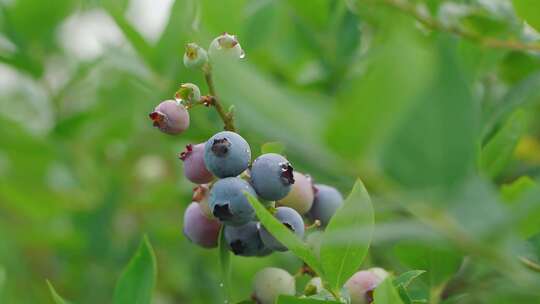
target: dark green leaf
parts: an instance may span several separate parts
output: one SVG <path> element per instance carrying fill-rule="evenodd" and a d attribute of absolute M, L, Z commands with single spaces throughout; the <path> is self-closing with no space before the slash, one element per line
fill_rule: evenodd
<path fill-rule="evenodd" d="M 118 281 L 114 294 L 114 304 L 150 304 L 152 300 L 152 294 L 155 286 L 157 269 L 156 271 L 156 260 L 153 250 L 147 237 L 145 236 L 141 242 L 138 250 L 132 258 Z"/>
<path fill-rule="evenodd" d="M 325 276 L 325 280 L 329 282 L 331 288 L 337 292 L 350 277 L 358 270 L 364 259 L 368 251 L 370 244 L 373 231 L 374 219 L 373 209 L 369 195 L 362 182 L 358 179 L 353 187 L 350 194 L 331 219 L 324 232 L 320 252 L 321 262 Z M 361 231 L 367 235 L 365 242 L 361 242 L 352 238 L 335 238 L 340 235 L 350 235 L 351 231 L 359 232 Z"/>
<path fill-rule="evenodd" d="M 46 281 L 53 299 L 55 304 L 69 304 L 69 302 L 63 299 L 56 291 L 51 283 L 48 280 Z"/>
<path fill-rule="evenodd" d="M 480 168 L 483 173 L 492 178 L 497 177 L 508 164 L 511 158 L 520 138 L 526 130 L 526 119 L 525 114 L 522 110 L 518 110 L 510 116 L 507 122 L 503 126 L 495 135 L 482 149 L 480 157 Z"/>
<path fill-rule="evenodd" d="M 320 263 L 315 255 L 302 240 L 297 237 L 274 217 L 256 198 L 247 193 L 246 194 L 254 209 L 258 218 L 262 224 L 272 235 L 289 249 L 293 253 L 313 269 L 313 270 L 323 278 Z"/>
<path fill-rule="evenodd" d="M 374 291 L 374 304 L 404 304 L 400 297 L 397 291 L 392 283 L 392 278 L 388 276 Z"/>

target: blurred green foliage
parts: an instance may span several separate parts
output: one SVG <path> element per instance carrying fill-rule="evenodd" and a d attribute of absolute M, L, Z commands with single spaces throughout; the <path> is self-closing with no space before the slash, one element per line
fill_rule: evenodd
<path fill-rule="evenodd" d="M 222 127 L 216 113 L 202 107 L 191 110 L 192 126 L 183 136 L 169 137 L 154 130 L 145 115 L 161 100 L 172 96 L 181 82 L 194 82 L 207 92 L 201 73 L 185 69 L 180 62 L 185 43 L 193 41 L 206 47 L 214 36 L 225 31 L 237 34 L 248 58 L 237 65 L 215 68 L 216 87 L 226 106 L 235 104 L 237 125 L 257 153 L 264 142 L 281 142 L 296 169 L 309 173 L 319 182 L 334 185 L 347 194 L 358 176 L 364 181 L 375 205 L 375 237 L 364 266 L 383 266 L 396 274 L 415 269 L 428 271 L 411 284 L 412 296 L 448 303 L 539 303 L 540 276 L 519 263 L 519 256 L 540 263 L 540 187 L 540 52 L 494 48 L 424 25 L 391 4 L 404 2 L 367 0 L 351 1 L 323 0 L 303 1 L 241 0 L 220 1 L 2 0 L 0 4 L 0 303 L 53 303 L 46 278 L 62 297 L 76 303 L 112 303 L 115 284 L 146 232 L 155 251 L 158 273 L 153 303 L 216 303 L 224 301 L 218 251 L 195 248 L 181 233 L 182 210 L 190 203 L 192 185 L 183 178 L 181 162 L 174 157 L 188 143 L 204 141 Z M 491 39 L 532 44 L 539 42 L 540 2 L 531 0 L 453 0 L 408 0 L 448 28 L 459 27 Z M 264 258 L 232 258 L 232 296 L 239 300 L 249 298 L 253 273 L 270 264 L 295 273 L 302 263 L 288 252 Z M 344 231 L 344 238 L 363 241 L 360 231 Z M 156 10 L 165 13 L 151 20 Z"/>

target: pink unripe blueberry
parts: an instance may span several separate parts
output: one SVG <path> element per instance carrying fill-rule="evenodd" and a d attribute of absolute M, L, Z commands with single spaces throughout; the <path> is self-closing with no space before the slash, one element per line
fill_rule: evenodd
<path fill-rule="evenodd" d="M 345 286 L 349 293 L 351 301 L 351 304 L 365 304 L 373 302 L 373 292 L 376 287 L 389 275 L 384 269 L 380 268 L 370 268 L 372 269 L 359 271 L 354 274 L 345 284 Z"/>
<path fill-rule="evenodd" d="M 174 100 L 167 100 L 160 103 L 149 116 L 152 121 L 154 126 L 158 128 L 163 132 L 169 134 L 179 134 L 186 130 L 189 126 L 190 121 L 189 114 L 185 108 L 182 104 Z"/>
<path fill-rule="evenodd" d="M 275 304 L 279 295 L 294 295 L 296 290 L 294 277 L 286 271 L 282 269 L 273 267 L 268 267 L 259 271 L 254 278 L 254 297 L 259 304 Z"/>
<path fill-rule="evenodd" d="M 213 248 L 217 246 L 217 243 L 219 232 L 221 225 L 216 219 L 211 219 L 204 215 L 201 210 L 200 205 L 196 202 L 192 202 L 185 211 L 184 216 L 183 230 L 184 234 L 189 240 L 198 245 L 205 248 Z"/>
<path fill-rule="evenodd" d="M 213 175 L 207 169 L 205 165 L 204 160 L 205 142 L 200 144 L 194 145 L 188 144 L 185 150 L 179 154 L 179 158 L 183 161 L 184 165 L 184 176 L 192 182 L 196 184 L 203 184 L 208 183 L 214 179 Z"/>
<path fill-rule="evenodd" d="M 286 197 L 278 201 L 278 205 L 282 206 L 286 206 L 295 209 L 299 213 L 303 215 L 308 212 L 311 208 L 314 198 L 314 194 L 312 182 L 310 177 L 299 172 L 293 170 L 293 175 L 295 182 L 292 186 L 291 190 Z"/>

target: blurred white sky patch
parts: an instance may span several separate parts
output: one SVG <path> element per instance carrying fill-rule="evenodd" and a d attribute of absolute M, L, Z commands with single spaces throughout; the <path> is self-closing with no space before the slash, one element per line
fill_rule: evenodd
<path fill-rule="evenodd" d="M 157 42 L 161 35 L 168 21 L 174 0 L 131 0 L 127 10 L 126 17 L 130 22 L 145 39 L 152 43 Z"/>
<path fill-rule="evenodd" d="M 84 60 L 90 60 L 95 58 L 102 54 L 106 48 L 121 45 L 124 41 L 123 36 L 113 20 L 107 13 L 100 9 L 96 9 L 81 13 L 77 13 L 71 16 L 63 23 L 59 32 L 59 38 L 61 44 L 67 52 L 74 56 Z"/>

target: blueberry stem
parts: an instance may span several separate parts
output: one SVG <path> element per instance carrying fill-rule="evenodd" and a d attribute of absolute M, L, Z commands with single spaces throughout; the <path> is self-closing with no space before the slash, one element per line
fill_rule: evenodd
<path fill-rule="evenodd" d="M 227 113 L 224 109 L 216 93 L 211 71 L 211 66 L 207 64 L 203 69 L 205 78 L 208 88 L 210 95 L 212 98 L 212 103 L 209 105 L 213 105 L 220 117 L 224 124 L 224 130 L 231 131 L 235 132 L 236 130 L 234 123 L 234 117 L 231 112 Z"/>
<path fill-rule="evenodd" d="M 392 7 L 414 18 L 419 22 L 423 24 L 430 29 L 447 32 L 457 35 L 466 39 L 477 43 L 485 47 L 497 49 L 506 49 L 518 51 L 540 51 L 540 44 L 536 43 L 526 43 L 513 39 L 506 40 L 490 37 L 486 37 L 476 32 L 470 31 L 458 26 L 447 26 L 437 19 L 430 16 L 418 10 L 416 4 L 408 1 L 398 0 L 384 0 L 379 2 L 371 0 L 364 0 L 363 2 L 370 4 L 381 4 Z"/>

